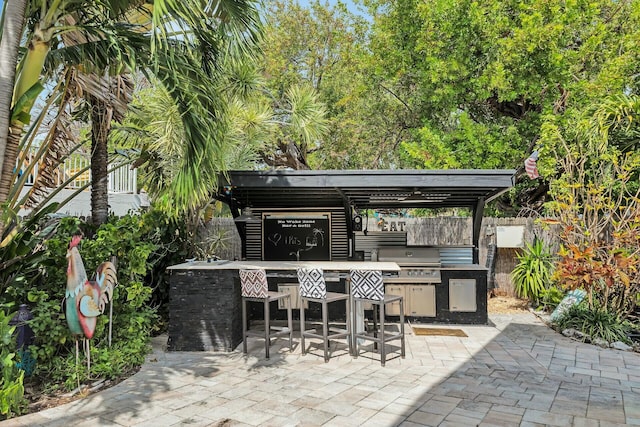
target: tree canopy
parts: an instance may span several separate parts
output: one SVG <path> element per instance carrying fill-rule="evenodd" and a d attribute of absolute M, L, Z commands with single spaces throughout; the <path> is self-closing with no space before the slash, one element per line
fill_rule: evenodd
<path fill-rule="evenodd" d="M 426 2 L 415 0 L 363 0 L 372 20 L 350 14 L 340 1 L 333 8 L 316 0 L 306 9 L 291 1 L 274 1 L 267 14 L 269 42 L 264 46 L 266 83 L 277 92 L 293 82 L 308 82 L 319 92 L 320 100 L 326 104 L 330 130 L 325 138 L 308 148 L 314 168 L 518 168 L 518 190 L 501 201 L 501 208 L 513 214 L 525 207 L 539 212 L 548 197 L 549 182 L 559 173 L 554 155 L 562 150 L 558 136 L 577 144 L 586 139 L 607 137 L 607 143 L 628 152 L 637 146 L 637 117 L 639 17 L 640 3 L 636 0 L 583 2 L 436 0 Z M 543 178 L 531 182 L 524 173 L 523 162 L 535 150 L 541 151 L 539 165 Z M 590 131 L 591 137 L 577 136 L 582 127 Z"/>

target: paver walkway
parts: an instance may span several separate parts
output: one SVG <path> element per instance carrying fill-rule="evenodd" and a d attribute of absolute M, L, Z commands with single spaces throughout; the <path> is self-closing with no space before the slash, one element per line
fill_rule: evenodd
<path fill-rule="evenodd" d="M 253 343 L 246 358 L 241 352 L 221 353 L 164 352 L 158 345 L 139 373 L 114 387 L 65 405 L 0 423 L 0 427 L 17 426 L 240 426 L 249 425 L 272 426 L 433 426 L 540 426 L 595 426 L 640 425 L 640 354 L 600 348 L 570 340 L 550 330 L 533 315 L 527 313 L 515 315 L 491 315 L 492 326 L 451 326 L 464 330 L 469 337 L 407 336 L 407 359 L 394 358 L 381 368 L 377 354 L 367 353 L 353 360 L 342 346 L 337 349 L 329 363 L 324 364 L 319 347 L 303 357 L 297 349 L 291 354 L 284 348 L 273 348 L 271 361 L 264 360 L 262 341 Z"/>

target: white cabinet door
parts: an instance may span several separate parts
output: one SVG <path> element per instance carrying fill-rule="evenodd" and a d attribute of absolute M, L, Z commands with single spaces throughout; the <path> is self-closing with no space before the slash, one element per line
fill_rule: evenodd
<path fill-rule="evenodd" d="M 477 312 L 476 295 L 476 279 L 449 279 L 449 312 Z"/>
<path fill-rule="evenodd" d="M 435 285 L 408 285 L 406 291 L 406 301 L 405 299 L 406 314 L 410 316 L 436 317 L 436 298 Z"/>

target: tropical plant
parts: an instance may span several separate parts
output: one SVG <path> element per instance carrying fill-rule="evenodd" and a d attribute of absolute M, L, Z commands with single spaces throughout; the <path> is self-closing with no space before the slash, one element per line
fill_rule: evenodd
<path fill-rule="evenodd" d="M 15 414 L 20 414 L 27 404 L 24 398 L 24 387 L 23 382 L 25 372 L 17 368 L 15 357 L 15 343 L 14 334 L 15 326 L 10 326 L 10 322 L 12 318 L 11 314 L 6 315 L 4 311 L 0 309 L 0 356 L 2 375 L 0 378 L 0 413 L 4 418 L 8 418 Z"/>
<path fill-rule="evenodd" d="M 296 85 L 287 89 L 281 99 L 272 98 L 272 113 L 271 122 L 276 125 L 275 130 L 261 151 L 262 160 L 268 165 L 274 168 L 280 168 L 284 167 L 296 170 L 311 169 L 308 157 L 313 148 L 327 131 L 327 122 L 325 118 L 326 111 L 324 105 L 320 102 L 314 89 L 307 85 Z"/>
<path fill-rule="evenodd" d="M 264 69 L 266 102 L 274 113 L 274 126 L 261 153 L 264 163 L 272 167 L 289 167 L 294 169 L 350 167 L 372 167 L 374 156 L 390 154 L 389 145 L 378 144 L 382 138 L 376 132 L 385 129 L 382 125 L 373 129 L 364 125 L 361 115 L 376 111 L 370 103 L 364 107 L 361 93 L 363 89 L 361 72 L 365 64 L 359 60 L 364 57 L 367 21 L 350 13 L 341 1 L 331 5 L 315 0 L 305 7 L 292 0 L 268 2 L 265 12 L 265 38 L 262 48 L 264 54 L 261 63 Z"/>
<path fill-rule="evenodd" d="M 6 147 L 8 134 L 1 130 L 8 129 L 11 121 L 12 97 L 13 97 L 16 66 L 19 51 L 20 41 L 25 21 L 25 16 L 28 0 L 18 0 L 10 2 L 3 2 L 0 20 L 0 76 L 3 76 L 0 80 L 0 147 Z M 0 151 L 0 176 L 1 178 L 5 160 L 5 154 L 11 157 L 12 153 L 5 153 L 4 149 Z M 3 194 L 0 187 L 0 208 L 7 195 Z"/>
<path fill-rule="evenodd" d="M 138 366 L 148 350 L 148 341 L 151 334 L 158 326 L 156 307 L 150 304 L 153 294 L 163 287 L 166 295 L 166 283 L 162 283 L 163 277 L 151 274 L 155 267 L 177 261 L 164 261 L 176 253 L 180 253 L 182 242 L 176 239 L 176 227 L 170 223 L 166 225 L 166 218 L 155 213 L 147 213 L 140 216 L 128 216 L 118 219 L 111 217 L 109 221 L 96 230 L 76 218 L 68 217 L 59 221 L 56 234 L 40 244 L 46 252 L 38 263 L 38 280 L 31 280 L 28 286 L 13 280 L 0 295 L 0 304 L 7 307 L 16 301 L 28 303 L 34 316 L 31 326 L 37 339 L 30 349 L 37 362 L 33 381 L 38 381 L 41 387 L 55 387 L 62 384 L 70 388 L 85 380 L 99 375 L 108 378 L 114 378 Z M 95 334 L 91 342 L 92 365 L 91 372 L 76 369 L 75 348 L 60 305 L 63 298 L 66 279 L 66 253 L 71 236 L 80 232 L 94 237 L 83 239 L 79 249 L 88 272 L 113 255 L 117 258 L 119 284 L 115 290 L 113 300 L 113 341 L 110 348 L 108 341 L 108 316 L 99 316 Z M 14 239 L 12 245 L 21 240 Z"/>
<path fill-rule="evenodd" d="M 49 214 L 57 208 L 56 204 L 51 204 L 36 215 L 23 222 L 17 215 L 8 221 L 21 224 L 13 228 L 16 232 L 6 243 L 0 246 L 0 295 L 12 288 L 20 287 L 29 288 L 30 284 L 41 279 L 43 271 L 42 263 L 46 258 L 44 242 L 56 232 L 57 220 L 48 218 Z M 4 308 L 10 310 L 18 309 L 14 300 L 7 304 L 3 304 Z"/>
<path fill-rule="evenodd" d="M 564 173 L 552 187 L 555 201 L 549 204 L 550 210 L 554 213 L 562 228 L 560 235 L 562 245 L 555 277 L 560 285 L 569 289 L 581 288 L 587 292 L 587 302 L 590 309 L 599 308 L 623 319 L 635 309 L 640 286 L 640 249 L 637 244 L 640 237 L 640 187 L 637 182 L 640 165 L 640 156 L 635 152 L 623 153 L 616 147 L 608 145 L 601 151 L 587 151 L 585 147 L 564 144 L 558 154 L 558 161 Z"/>
<path fill-rule="evenodd" d="M 549 288 L 552 284 L 553 262 L 553 257 L 544 242 L 540 239 L 536 237 L 532 243 L 526 243 L 523 253 L 517 254 L 518 263 L 512 272 L 511 276 L 514 283 L 516 294 L 537 304 L 541 299 L 545 290 Z"/>
<path fill-rule="evenodd" d="M 558 306 L 565 296 L 565 292 L 556 286 L 550 286 L 542 291 L 540 295 L 540 300 L 539 302 L 544 310 L 548 311 L 552 311 Z"/>
<path fill-rule="evenodd" d="M 585 334 L 585 339 L 589 338 L 592 342 L 597 339 L 601 339 L 608 343 L 619 341 L 630 343 L 628 333 L 632 330 L 631 325 L 605 309 L 596 305 L 591 307 L 587 304 L 582 303 L 570 307 L 555 323 L 555 327 L 560 331 L 571 328 L 579 331 Z"/>
<path fill-rule="evenodd" d="M 61 64 L 71 67 L 78 66 L 85 73 L 94 74 L 94 78 L 79 78 L 74 81 L 89 97 L 94 108 L 89 115 L 96 122 L 95 133 L 103 148 L 109 124 L 114 113 L 111 103 L 105 104 L 104 99 L 115 99 L 108 90 L 101 93 L 89 89 L 111 87 L 100 83 L 107 70 L 136 70 L 139 65 L 142 71 L 153 73 L 162 83 L 180 107 L 184 124 L 189 129 L 187 142 L 190 148 L 190 161 L 183 163 L 173 184 L 173 190 L 184 195 L 181 200 L 186 207 L 193 201 L 206 199 L 210 182 L 215 180 L 218 170 L 210 172 L 216 147 L 222 146 L 220 119 L 224 114 L 221 104 L 206 91 L 223 55 L 245 53 L 249 45 L 256 39 L 258 28 L 257 12 L 253 1 L 223 1 L 212 2 L 163 0 L 147 4 L 137 1 L 112 2 L 66 1 L 40 4 L 28 10 L 29 33 L 27 54 L 21 59 L 19 76 L 16 82 L 11 129 L 4 152 L 4 165 L 0 182 L 0 204 L 6 200 L 8 189 L 15 181 L 14 164 L 24 125 L 30 122 L 30 113 L 36 98 L 42 89 L 40 78 L 43 71 L 55 76 Z M 103 184 L 102 171 L 96 178 Z"/>

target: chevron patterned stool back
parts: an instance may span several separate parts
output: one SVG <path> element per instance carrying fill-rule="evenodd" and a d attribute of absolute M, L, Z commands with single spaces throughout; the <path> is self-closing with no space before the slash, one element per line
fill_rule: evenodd
<path fill-rule="evenodd" d="M 241 292 L 243 297 L 258 298 L 268 298 L 268 284 L 265 271 L 261 269 L 249 270 L 245 269 L 243 270 L 239 270 L 241 285 Z"/>
<path fill-rule="evenodd" d="M 326 284 L 324 278 L 323 270 L 318 268 L 299 268 L 297 271 L 298 278 L 300 285 L 299 293 L 301 297 L 312 298 L 326 298 L 327 291 L 326 288 Z"/>
<path fill-rule="evenodd" d="M 384 300 L 384 288 L 382 276 L 382 272 L 378 270 L 351 270 L 350 274 L 351 282 L 351 290 L 353 298 L 359 298 L 379 301 Z"/>

